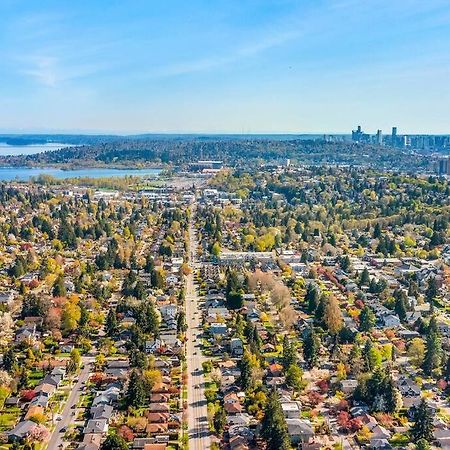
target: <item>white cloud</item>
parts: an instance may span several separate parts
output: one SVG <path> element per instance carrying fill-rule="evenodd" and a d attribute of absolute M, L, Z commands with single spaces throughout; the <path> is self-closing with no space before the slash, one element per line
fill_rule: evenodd
<path fill-rule="evenodd" d="M 43 85 L 49 87 L 55 87 L 58 81 L 57 68 L 58 62 L 56 58 L 52 57 L 44 56 L 45 57 L 34 57 L 29 60 L 29 64 L 31 67 L 21 70 L 22 74 L 30 76 Z"/>

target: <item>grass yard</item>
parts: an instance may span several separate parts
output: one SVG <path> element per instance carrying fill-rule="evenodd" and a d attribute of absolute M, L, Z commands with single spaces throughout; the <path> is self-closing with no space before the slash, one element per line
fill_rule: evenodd
<path fill-rule="evenodd" d="M 44 376 L 44 372 L 41 370 L 34 370 L 29 372 L 28 377 L 29 382 L 28 383 L 29 388 L 34 388 Z"/>
<path fill-rule="evenodd" d="M 20 408 L 16 407 L 11 407 L 13 408 L 7 408 L 0 412 L 0 433 L 2 433 L 11 429 L 14 427 L 19 417 L 20 412 Z"/>
<path fill-rule="evenodd" d="M 410 443 L 410 438 L 408 434 L 395 433 L 390 440 L 390 444 L 394 447 L 403 447 Z"/>

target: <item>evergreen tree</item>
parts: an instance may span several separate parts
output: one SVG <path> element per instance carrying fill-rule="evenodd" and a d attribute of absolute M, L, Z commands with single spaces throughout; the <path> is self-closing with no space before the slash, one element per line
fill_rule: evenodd
<path fill-rule="evenodd" d="M 3 365 L 5 369 L 9 372 L 15 372 L 18 368 L 18 361 L 16 356 L 16 352 L 14 350 L 10 348 L 4 353 L 3 360 Z"/>
<path fill-rule="evenodd" d="M 402 323 L 406 320 L 407 312 L 406 303 L 405 299 L 403 295 L 401 295 L 396 299 L 395 306 L 395 311 Z"/>
<path fill-rule="evenodd" d="M 114 336 L 117 331 L 117 326 L 118 326 L 116 313 L 115 309 L 110 309 L 106 318 L 105 326 L 106 334 L 109 336 Z"/>
<path fill-rule="evenodd" d="M 381 237 L 381 233 L 382 233 L 381 227 L 379 223 L 376 223 L 374 229 L 373 234 L 373 238 L 375 239 L 379 239 Z"/>
<path fill-rule="evenodd" d="M 307 304 L 307 308 L 309 313 L 312 314 L 314 313 L 318 305 L 319 301 L 319 295 L 316 288 L 311 284 L 308 284 L 305 296 L 305 303 Z"/>
<path fill-rule="evenodd" d="M 435 301 L 438 295 L 438 289 L 436 279 L 433 277 L 429 279 L 427 288 L 425 294 L 426 298 L 429 303 L 434 304 Z"/>
<path fill-rule="evenodd" d="M 140 374 L 137 370 L 133 370 L 131 374 L 126 395 L 126 402 L 127 406 L 138 407 L 143 406 L 145 402 L 145 398 L 146 398 L 144 385 L 143 380 Z"/>
<path fill-rule="evenodd" d="M 241 361 L 240 364 L 241 373 L 240 376 L 240 383 L 243 389 L 244 390 L 245 390 L 249 389 L 252 385 L 252 368 L 250 354 L 248 351 L 245 351 Z"/>
<path fill-rule="evenodd" d="M 64 283 L 64 279 L 62 275 L 59 275 L 55 281 L 54 285 L 53 286 L 53 296 L 56 297 L 64 297 L 67 295 L 67 291 L 65 286 Z"/>
<path fill-rule="evenodd" d="M 187 329 L 186 316 L 184 311 L 180 311 L 177 317 L 177 332 L 179 333 L 183 333 L 187 331 Z"/>
<path fill-rule="evenodd" d="M 283 370 L 286 371 L 291 365 L 295 365 L 297 363 L 297 359 L 296 350 L 294 344 L 289 342 L 288 336 L 284 336 L 283 343 L 283 352 L 281 361 L 283 366 Z"/>
<path fill-rule="evenodd" d="M 133 347 L 130 352 L 130 359 L 129 357 L 131 367 L 133 367 L 141 369 L 146 369 L 148 365 L 146 354 L 135 347 Z"/>
<path fill-rule="evenodd" d="M 428 333 L 426 343 L 426 347 L 425 356 L 422 367 L 426 375 L 432 375 L 433 371 L 441 367 L 442 351 L 442 347 L 440 338 L 438 332 L 431 328 Z"/>
<path fill-rule="evenodd" d="M 347 273 L 351 271 L 351 263 L 350 259 L 348 255 L 346 255 L 340 259 L 339 263 L 342 270 Z"/>
<path fill-rule="evenodd" d="M 154 269 L 151 273 L 151 286 L 156 289 L 164 289 L 165 285 L 165 280 L 161 270 L 158 270 Z"/>
<path fill-rule="evenodd" d="M 399 392 L 391 375 L 389 373 L 385 380 L 384 385 L 384 395 L 386 408 L 386 412 L 391 413 L 398 412 L 402 405 L 401 393 Z"/>
<path fill-rule="evenodd" d="M 364 367 L 364 363 L 361 350 L 360 345 L 358 340 L 356 340 L 351 350 L 349 357 L 349 365 L 353 374 L 358 377 L 360 373 L 361 373 Z"/>
<path fill-rule="evenodd" d="M 81 328 L 85 327 L 88 324 L 90 316 L 89 310 L 87 308 L 84 304 L 80 304 L 80 317 L 79 324 Z"/>
<path fill-rule="evenodd" d="M 302 382 L 303 372 L 301 368 L 298 366 L 293 364 L 289 366 L 285 372 L 285 380 L 287 385 L 298 391 L 300 391 L 302 387 Z"/>
<path fill-rule="evenodd" d="M 249 347 L 251 352 L 258 355 L 260 354 L 260 350 L 262 343 L 261 339 L 258 332 L 257 327 L 252 325 L 250 321 L 250 323 L 252 326 L 250 334 L 248 340 Z"/>
<path fill-rule="evenodd" d="M 360 321 L 359 327 L 360 331 L 364 332 L 368 332 L 372 330 L 372 329 L 375 325 L 376 319 L 374 314 L 370 308 L 366 306 L 364 306 L 359 317 Z"/>
<path fill-rule="evenodd" d="M 372 370 L 372 362 L 370 356 L 373 346 L 372 340 L 370 338 L 366 340 L 364 347 L 363 355 L 364 361 L 364 368 L 366 372 L 368 372 Z"/>
<path fill-rule="evenodd" d="M 261 437 L 266 441 L 266 450 L 291 450 L 291 445 L 286 420 L 283 413 L 277 392 L 274 389 L 270 394 L 264 412 L 264 417 L 261 426 Z"/>
<path fill-rule="evenodd" d="M 370 276 L 367 268 L 364 268 L 364 269 L 361 273 L 359 281 L 359 285 L 362 286 L 369 285 L 370 281 Z"/>
<path fill-rule="evenodd" d="M 433 430 L 434 432 L 433 417 L 431 411 L 426 402 L 423 398 L 420 403 L 414 416 L 414 423 L 410 430 L 410 434 L 413 442 L 417 442 L 422 439 L 423 439 L 429 442 L 433 440 Z"/>
<path fill-rule="evenodd" d="M 230 309 L 240 309 L 243 305 L 243 298 L 241 292 L 231 291 L 227 293 L 226 297 L 227 303 L 227 307 Z"/>
<path fill-rule="evenodd" d="M 313 327 L 311 327 L 306 336 L 304 340 L 303 349 L 304 358 L 310 368 L 314 367 L 317 362 L 320 345 L 319 340 L 314 331 Z"/>
<path fill-rule="evenodd" d="M 155 266 L 154 265 L 154 260 L 151 254 L 149 254 L 146 258 L 144 269 L 145 271 L 146 272 L 150 274 L 153 272 Z"/>
<path fill-rule="evenodd" d="M 321 295 L 318 305 L 314 313 L 317 323 L 321 325 L 323 324 L 324 314 L 325 314 L 325 310 L 327 303 L 327 299 L 325 295 Z"/>

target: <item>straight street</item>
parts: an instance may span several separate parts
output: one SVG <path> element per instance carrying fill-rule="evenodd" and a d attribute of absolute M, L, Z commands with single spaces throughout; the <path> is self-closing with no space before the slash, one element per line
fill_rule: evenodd
<path fill-rule="evenodd" d="M 189 450 L 202 450 L 209 449 L 211 445 L 209 428 L 207 416 L 207 404 L 204 393 L 205 388 L 202 364 L 205 360 L 201 350 L 201 317 L 199 309 L 197 288 L 194 282 L 194 271 L 196 267 L 196 256 L 197 244 L 196 231 L 193 226 L 193 220 L 191 215 L 191 220 L 189 228 L 190 244 L 189 258 L 192 271 L 187 277 L 186 292 L 186 319 L 188 327 L 187 334 L 186 355 L 188 375 L 188 383 L 187 387 L 188 401 L 188 424 L 189 446 Z"/>
<path fill-rule="evenodd" d="M 56 450 L 63 447 L 63 438 L 65 431 L 69 425 L 74 421 L 76 409 L 72 409 L 78 402 L 86 381 L 88 380 L 92 367 L 93 357 L 88 357 L 84 356 L 82 359 L 82 363 L 84 366 L 79 375 L 78 380 L 72 389 L 67 400 L 62 412 L 61 413 L 62 419 L 56 423 L 56 426 L 52 434 L 48 444 L 47 450 Z"/>

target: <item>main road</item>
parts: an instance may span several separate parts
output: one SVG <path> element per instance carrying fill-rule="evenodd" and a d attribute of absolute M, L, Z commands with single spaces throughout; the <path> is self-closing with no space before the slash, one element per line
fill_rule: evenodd
<path fill-rule="evenodd" d="M 205 396 L 205 384 L 203 372 L 202 363 L 206 360 L 202 354 L 201 347 L 201 321 L 199 307 L 199 299 L 196 285 L 194 283 L 194 272 L 197 267 L 196 257 L 197 247 L 197 240 L 196 231 L 193 225 L 193 216 L 196 210 L 193 208 L 190 220 L 189 229 L 189 260 L 192 271 L 187 277 L 185 307 L 186 311 L 187 331 L 186 356 L 188 376 L 187 387 L 188 410 L 187 408 L 188 422 L 189 450 L 204 450 L 210 449 L 211 445 L 210 433 L 207 415 L 207 404 Z"/>
<path fill-rule="evenodd" d="M 72 388 L 68 398 L 61 414 L 61 420 L 57 422 L 52 434 L 48 443 L 47 450 L 55 450 L 59 449 L 64 445 L 63 441 L 63 437 L 68 426 L 74 422 L 76 410 L 74 405 L 77 405 L 81 393 L 85 387 L 85 383 L 88 379 L 92 368 L 91 365 L 94 360 L 94 357 L 82 357 L 82 361 L 83 367 L 79 375 L 78 380 Z"/>

